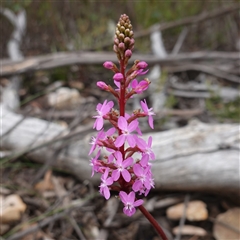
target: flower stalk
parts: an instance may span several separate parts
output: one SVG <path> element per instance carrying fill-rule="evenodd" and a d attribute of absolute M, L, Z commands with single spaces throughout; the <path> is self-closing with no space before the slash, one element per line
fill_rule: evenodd
<path fill-rule="evenodd" d="M 93 137 L 91 142 L 92 146 L 89 154 L 93 153 L 97 148 L 98 151 L 95 157 L 90 160 L 90 164 L 92 167 L 92 176 L 96 173 L 102 174 L 100 188 L 100 193 L 108 200 L 111 195 L 110 190 L 119 191 L 119 198 L 124 205 L 123 212 L 130 217 L 136 212 L 137 207 L 150 222 L 163 239 L 167 239 L 163 231 L 149 212 L 142 205 L 144 201 L 138 197 L 141 195 L 147 196 L 149 192 L 154 186 L 154 182 L 151 170 L 151 161 L 156 158 L 151 148 L 152 142 L 152 137 L 148 138 L 147 142 L 141 138 L 142 134 L 139 125 L 138 118 L 148 117 L 149 126 L 154 129 L 152 108 L 149 108 L 145 99 L 140 103 L 141 109 L 134 110 L 132 114 L 128 114 L 125 110 L 127 100 L 137 94 L 139 94 L 148 89 L 150 82 L 147 78 L 139 82 L 136 78 L 145 74 L 149 71 L 146 69 L 148 65 L 145 61 L 135 61 L 132 67 L 127 70 L 128 60 L 131 58 L 134 45 L 132 26 L 128 16 L 124 14 L 120 16 L 116 29 L 113 49 L 118 58 L 119 68 L 113 63 L 108 61 L 103 64 L 105 68 L 114 72 L 113 81 L 115 88 L 106 84 L 102 81 L 97 82 L 97 86 L 103 90 L 110 92 L 116 99 L 118 103 L 119 111 L 114 109 L 114 102 L 105 100 L 103 103 L 98 103 L 96 110 L 98 114 L 92 118 L 96 119 L 93 127 L 99 132 L 96 137 Z M 109 121 L 113 127 L 105 131 L 104 129 L 104 120 Z M 102 148 L 106 149 L 105 156 L 100 155 Z"/>

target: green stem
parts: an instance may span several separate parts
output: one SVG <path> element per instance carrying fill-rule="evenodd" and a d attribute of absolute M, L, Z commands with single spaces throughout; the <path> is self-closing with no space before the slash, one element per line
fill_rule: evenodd
<path fill-rule="evenodd" d="M 150 213 L 145 209 L 143 205 L 142 205 L 138 207 L 139 209 L 143 214 L 149 221 L 153 226 L 158 233 L 161 237 L 164 240 L 168 240 L 168 239 L 165 234 L 161 227 L 160 226 Z"/>

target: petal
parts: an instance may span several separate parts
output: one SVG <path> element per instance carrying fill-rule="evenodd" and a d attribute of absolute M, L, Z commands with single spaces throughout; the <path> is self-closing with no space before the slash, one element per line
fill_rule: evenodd
<path fill-rule="evenodd" d="M 120 147 L 124 144 L 126 137 L 125 135 L 120 135 L 120 137 L 119 135 L 115 141 L 115 145 L 116 147 Z"/>
<path fill-rule="evenodd" d="M 131 122 L 128 127 L 128 131 L 131 132 L 135 130 L 138 126 L 138 122 L 139 121 L 135 120 Z"/>
<path fill-rule="evenodd" d="M 130 217 L 137 211 L 135 210 L 137 209 L 133 208 L 131 210 L 125 207 L 123 209 L 124 214 L 125 214 Z"/>
<path fill-rule="evenodd" d="M 127 198 L 128 196 L 126 192 L 122 191 L 120 191 L 119 195 L 121 199 L 121 200 L 123 203 L 127 203 Z"/>
<path fill-rule="evenodd" d="M 90 154 L 95 150 L 96 146 L 95 144 L 93 145 L 92 146 L 90 150 L 88 155 L 92 155 Z"/>
<path fill-rule="evenodd" d="M 131 148 L 135 147 L 136 143 L 136 141 L 134 135 L 130 135 L 126 136 L 127 141 L 130 147 L 133 147 Z"/>
<path fill-rule="evenodd" d="M 123 161 L 122 154 L 120 151 L 116 151 L 114 154 L 117 160 L 117 164 L 120 165 L 122 165 L 122 159 Z"/>
<path fill-rule="evenodd" d="M 98 131 L 102 129 L 103 125 L 103 118 L 97 118 L 95 122 L 96 122 L 96 130 Z"/>
<path fill-rule="evenodd" d="M 112 178 L 115 182 L 116 181 L 118 180 L 120 176 L 120 172 L 118 170 L 114 170 L 112 173 Z"/>
<path fill-rule="evenodd" d="M 96 110 L 99 111 L 101 110 L 102 106 L 101 102 L 100 104 L 99 102 L 96 107 Z"/>
<path fill-rule="evenodd" d="M 136 88 L 138 84 L 138 83 L 137 79 L 134 79 L 131 83 L 131 87 L 134 88 Z"/>
<path fill-rule="evenodd" d="M 135 180 L 134 185 L 133 183 L 132 188 L 135 192 L 139 191 L 142 187 L 142 182 L 139 180 Z"/>
<path fill-rule="evenodd" d="M 107 104 L 107 105 L 110 109 L 113 108 L 114 104 L 114 102 L 113 101 L 109 101 Z"/>
<path fill-rule="evenodd" d="M 141 101 L 141 106 L 143 110 L 145 113 L 148 112 L 148 107 L 146 103 L 146 99 L 145 102 Z"/>
<path fill-rule="evenodd" d="M 135 199 L 135 192 L 131 191 L 128 195 L 128 202 L 130 203 L 134 203 Z"/>
<path fill-rule="evenodd" d="M 122 171 L 122 175 L 125 181 L 128 182 L 131 180 L 131 176 L 129 172 L 125 169 Z"/>
<path fill-rule="evenodd" d="M 140 149 L 144 151 L 146 148 L 147 147 L 147 143 L 141 138 L 137 138 L 137 144 Z"/>
<path fill-rule="evenodd" d="M 106 179 L 106 184 L 109 185 L 107 186 L 112 185 L 113 181 L 112 177 L 108 177 L 110 178 Z"/>
<path fill-rule="evenodd" d="M 133 161 L 133 159 L 134 158 L 131 157 L 127 158 L 127 159 L 123 161 L 122 166 L 125 168 L 131 165 L 132 165 Z"/>
<path fill-rule="evenodd" d="M 118 127 L 122 130 L 127 131 L 128 124 L 126 119 L 122 116 L 120 116 L 118 120 Z"/>
<path fill-rule="evenodd" d="M 144 154 L 142 157 L 141 161 L 140 162 L 141 166 L 145 167 L 146 166 L 148 165 L 149 157 L 149 155 L 148 154 Z"/>
<path fill-rule="evenodd" d="M 110 154 L 108 157 L 108 163 L 109 163 L 113 162 L 114 158 L 113 154 Z"/>
<path fill-rule="evenodd" d="M 153 117 L 151 116 L 150 115 L 148 119 L 149 125 L 152 129 L 154 129 L 153 122 Z"/>
<path fill-rule="evenodd" d="M 142 167 L 141 168 L 140 164 L 134 164 L 133 169 L 134 173 L 138 176 L 141 176 L 143 172 Z"/>
<path fill-rule="evenodd" d="M 134 202 L 134 206 L 137 207 L 143 204 L 145 202 L 141 199 L 138 200 Z"/>
<path fill-rule="evenodd" d="M 144 185 L 147 189 L 151 189 L 151 185 L 149 179 L 146 179 L 145 183 L 144 181 Z"/>
<path fill-rule="evenodd" d="M 116 129 L 113 127 L 114 128 L 110 128 L 106 133 L 107 136 L 112 136 L 115 132 Z"/>
<path fill-rule="evenodd" d="M 108 187 L 104 187 L 103 190 L 104 197 L 108 200 L 110 197 L 110 192 Z"/>
<path fill-rule="evenodd" d="M 107 167 L 106 169 L 103 175 L 102 174 L 102 179 L 107 179 L 109 171 L 109 169 Z"/>

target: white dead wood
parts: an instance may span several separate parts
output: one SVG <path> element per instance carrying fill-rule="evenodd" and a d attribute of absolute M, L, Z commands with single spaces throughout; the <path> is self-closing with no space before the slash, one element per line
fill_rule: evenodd
<path fill-rule="evenodd" d="M 163 87 L 161 87 L 159 83 L 161 75 L 161 68 L 159 64 L 155 64 L 152 68 L 148 76 L 151 82 L 150 88 L 151 94 L 151 100 L 154 109 L 162 109 L 164 105 L 166 100 L 166 96 L 164 90 L 163 92 Z M 151 41 L 151 45 L 152 51 L 155 57 L 157 57 L 161 59 L 165 59 L 168 55 L 163 42 L 161 30 L 156 29 L 156 31 L 152 32 L 150 36 Z"/>
<path fill-rule="evenodd" d="M 224 194 L 228 194 L 232 193 L 236 195 L 239 193 L 239 148 L 239 124 L 221 124 L 209 125 L 196 121 L 192 121 L 188 126 L 163 132 L 159 132 L 143 135 L 147 139 L 150 134 L 153 138 L 153 150 L 156 155 L 156 159 L 153 163 L 153 172 L 156 185 L 156 189 L 168 190 L 201 191 L 217 192 Z M 25 119 L 11 131 L 9 129 L 13 128 L 23 117 L 17 113 L 9 112 L 6 108 L 2 107 L 2 135 L 8 131 L 9 133 L 2 138 L 2 148 L 16 152 L 21 152 L 31 147 L 35 147 L 44 143 L 43 147 L 29 153 L 29 156 L 34 160 L 44 164 L 49 157 L 53 156 L 54 148 L 59 146 L 61 138 L 66 140 L 68 136 L 68 129 L 62 126 L 39 119 L 30 117 Z M 86 130 L 72 136 L 72 140 L 67 147 L 64 148 L 58 158 L 54 160 L 53 166 L 66 170 L 82 180 L 89 179 L 95 184 L 99 185 L 99 176 L 95 176 L 91 179 L 91 171 L 88 153 L 90 147 L 89 142 L 92 135 L 97 134 L 83 126 Z M 53 145 L 53 138 L 57 139 Z"/>
<path fill-rule="evenodd" d="M 239 97 L 239 90 L 234 88 L 220 86 L 220 85 L 212 85 L 207 84 L 207 82 L 203 83 L 199 83 L 192 81 L 193 82 L 183 83 L 178 82 L 178 80 L 176 76 L 172 76 L 169 80 L 168 85 L 169 89 L 168 90 L 169 93 L 175 96 L 191 98 L 209 98 L 212 96 L 218 96 L 223 99 L 224 103 L 225 102 L 233 101 Z"/>
<path fill-rule="evenodd" d="M 22 53 L 20 49 L 20 45 L 26 28 L 26 14 L 25 10 L 21 10 L 18 14 L 14 14 L 11 10 L 2 8 L 4 9 L 0 9 L 0 13 L 4 16 L 10 21 L 14 28 L 13 32 L 7 45 L 7 51 L 9 56 L 12 61 L 20 61 L 24 58 Z M 20 103 L 18 91 L 19 91 L 21 83 L 21 76 L 12 76 L 8 85 L 3 89 L 2 96 L 2 101 L 8 108 L 13 109 L 18 109 Z"/>
<path fill-rule="evenodd" d="M 105 61 L 117 62 L 115 53 L 110 52 L 59 52 L 40 56 L 32 57 L 28 57 L 21 61 L 15 61 L 3 59 L 1 61 L 1 68 L 0 76 L 6 76 L 40 70 L 46 70 L 63 66 L 67 66 L 77 64 L 87 65 L 88 64 L 101 64 Z M 159 57 L 151 55 L 139 54 L 135 54 L 130 58 L 129 63 L 131 64 L 137 59 L 146 61 L 150 65 L 159 64 L 164 67 L 169 66 L 167 67 L 178 65 L 176 64 L 181 63 L 180 67 L 184 67 L 182 64 L 185 64 L 189 62 L 209 61 L 213 62 L 215 60 L 222 60 L 229 63 L 231 61 L 236 64 L 239 59 L 239 52 L 212 52 L 198 51 L 200 52 L 184 53 L 180 53 L 176 55 L 169 55 L 164 58 Z M 187 68 L 191 70 L 191 65 Z"/>

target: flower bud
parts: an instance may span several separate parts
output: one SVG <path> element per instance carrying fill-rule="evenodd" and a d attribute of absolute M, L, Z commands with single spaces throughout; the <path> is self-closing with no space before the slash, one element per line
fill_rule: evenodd
<path fill-rule="evenodd" d="M 124 51 L 125 49 L 125 45 L 122 41 L 121 43 L 119 43 L 118 47 L 120 51 Z"/>
<path fill-rule="evenodd" d="M 98 81 L 96 85 L 100 88 L 104 90 L 108 90 L 108 86 L 106 85 L 107 84 L 102 81 Z"/>
<path fill-rule="evenodd" d="M 113 77 L 114 80 L 118 82 L 121 82 L 123 79 L 124 78 L 122 73 L 116 73 Z"/>
<path fill-rule="evenodd" d="M 145 69 L 148 65 L 145 61 L 141 61 L 137 64 L 137 68 L 140 69 Z"/>
<path fill-rule="evenodd" d="M 112 69 L 114 65 L 113 62 L 109 61 L 105 61 L 107 62 L 104 62 L 103 66 L 107 69 Z"/>
<path fill-rule="evenodd" d="M 125 57 L 130 58 L 132 55 L 132 51 L 128 49 L 128 50 L 125 51 Z"/>

